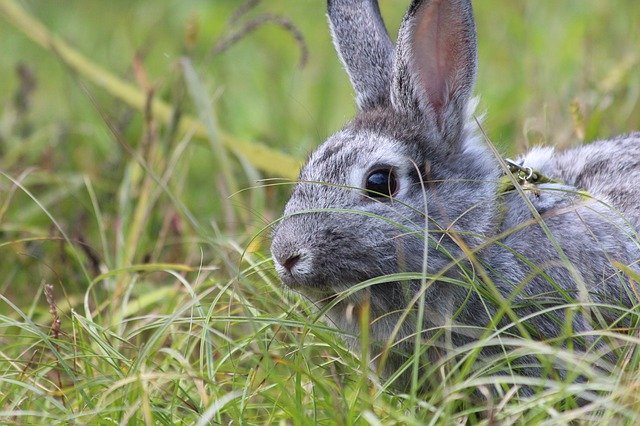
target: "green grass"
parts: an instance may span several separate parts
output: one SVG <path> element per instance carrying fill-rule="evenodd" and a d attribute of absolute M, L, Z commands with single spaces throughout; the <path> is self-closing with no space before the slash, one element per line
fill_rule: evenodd
<path fill-rule="evenodd" d="M 33 25 L 21 30 L 6 8 L 15 3 L 0 0 L 0 319 L 0 422 L 24 424 L 193 424 L 411 424 L 572 422 L 636 423 L 640 417 L 638 336 L 602 331 L 601 337 L 626 344 L 620 362 L 609 371 L 594 369 L 590 358 L 583 359 L 555 342 L 507 340 L 495 333 L 426 369 L 426 379 L 435 384 L 428 393 L 394 394 L 368 367 L 366 354 L 358 358 L 344 347 L 339 336 L 304 299 L 280 286 L 267 253 L 271 223 L 279 217 L 291 185 L 259 179 L 295 176 L 295 164 L 355 113 L 351 89 L 332 49 L 324 16 L 323 0 L 266 0 L 244 20 L 269 12 L 286 16 L 303 32 L 310 55 L 306 67 L 299 68 L 300 50 L 290 34 L 274 26 L 264 26 L 218 56 L 210 53 L 217 40 L 239 25 L 227 22 L 240 2 L 211 0 L 21 2 L 17 3 L 98 68 L 81 69 L 56 48 L 45 49 L 30 40 L 38 35 Z M 503 153 L 512 154 L 539 142 L 564 146 L 640 129 L 640 11 L 635 0 L 571 0 L 561 1 L 475 1 L 480 45 L 479 95 L 488 113 L 484 128 Z M 590 378 L 577 384 L 551 376 L 538 379 L 494 375 L 494 371 L 525 353 L 571 365 L 570 372 Z M 407 1 L 382 1 L 390 28 L 397 28 Z M 481 345 L 506 345 L 506 355 L 489 361 L 478 356 Z M 531 398 L 508 391 L 514 382 L 537 390 Z M 99 84 L 102 70 L 129 85 Z M 593 396 L 594 402 L 581 408 L 576 403 L 578 393 Z M 490 391 L 502 380 L 505 385 L 495 400 Z"/>

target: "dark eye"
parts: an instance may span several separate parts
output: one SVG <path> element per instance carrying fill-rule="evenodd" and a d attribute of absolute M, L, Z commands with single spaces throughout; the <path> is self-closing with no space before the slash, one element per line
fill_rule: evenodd
<path fill-rule="evenodd" d="M 371 172 L 366 179 L 365 186 L 367 195 L 374 198 L 381 198 L 390 197 L 396 194 L 398 187 L 397 181 L 394 170 L 389 168 L 390 169 L 377 169 Z"/>

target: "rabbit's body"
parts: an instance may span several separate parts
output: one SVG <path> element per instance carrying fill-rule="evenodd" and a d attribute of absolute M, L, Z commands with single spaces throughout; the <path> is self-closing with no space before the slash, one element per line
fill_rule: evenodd
<path fill-rule="evenodd" d="M 621 211 L 624 215 L 636 228 L 640 230 L 640 133 L 635 133 L 610 140 L 600 141 L 561 152 L 557 152 L 551 148 L 540 148 L 534 150 L 523 157 L 524 161 L 531 167 L 549 176 L 553 176 L 578 188 L 582 188 L 598 199 L 607 202 Z"/>
<path fill-rule="evenodd" d="M 601 142 L 561 153 L 538 148 L 522 158 L 526 165 L 562 182 L 513 187 L 498 161 L 477 135 L 471 94 L 475 76 L 475 31 L 469 0 L 414 1 L 401 28 L 395 55 L 390 57 L 389 43 L 375 0 L 329 0 L 329 12 L 336 45 L 351 77 L 361 110 L 354 120 L 314 152 L 303 170 L 274 235 L 272 251 L 282 282 L 305 293 L 320 305 L 329 305 L 327 314 L 353 348 L 358 348 L 357 307 L 369 306 L 371 319 L 369 341 L 379 353 L 391 342 L 396 352 L 385 363 L 389 372 L 397 368 L 413 350 L 417 298 L 425 284 L 423 334 L 425 340 L 443 330 L 450 338 L 430 340 L 426 358 L 438 359 L 442 344 L 462 345 L 481 336 L 502 305 L 511 309 L 498 324 L 507 325 L 528 315 L 529 333 L 540 340 L 560 336 L 565 330 L 565 305 L 579 302 L 631 306 L 629 279 L 618 268 L 619 263 L 639 272 L 640 246 L 637 238 L 640 202 L 640 189 L 633 184 L 640 176 L 640 137 Z M 426 281 L 390 277 L 357 292 L 351 289 L 364 281 L 402 272 L 424 273 Z M 573 316 L 572 327 L 575 332 L 589 332 L 592 320 L 579 312 Z M 605 321 L 613 321 L 620 313 L 611 309 L 601 310 Z M 363 29 L 347 30 L 350 22 L 364 22 Z M 535 315 L 548 307 L 551 312 Z"/>

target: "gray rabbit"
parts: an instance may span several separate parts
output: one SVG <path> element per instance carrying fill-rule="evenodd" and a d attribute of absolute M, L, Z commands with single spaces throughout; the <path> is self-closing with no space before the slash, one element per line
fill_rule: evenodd
<path fill-rule="evenodd" d="M 355 351 L 359 348 L 357 310 L 367 305 L 370 321 L 368 341 L 376 355 L 385 361 L 385 374 L 391 374 L 411 356 L 418 331 L 426 344 L 425 360 L 436 362 L 447 347 L 458 347 L 478 338 L 499 311 L 515 335 L 525 333 L 537 339 L 553 339 L 564 333 L 567 309 L 557 308 L 574 303 L 632 307 L 637 304 L 632 281 L 621 269 L 640 272 L 640 132 L 557 153 L 551 148 L 536 148 L 516 161 L 522 172 L 512 176 L 484 142 L 473 114 L 477 101 L 472 97 L 477 67 L 476 32 L 470 0 L 414 0 L 404 18 L 395 48 L 387 33 L 376 0 L 328 0 L 328 13 L 334 44 L 355 89 L 359 114 L 310 156 L 273 235 L 272 252 L 276 269 L 284 284 L 308 296 L 322 308 Z M 570 317 L 573 332 L 587 334 L 595 323 L 602 327 L 615 321 L 622 313 L 612 307 L 593 310 L 581 309 Z M 417 299 L 424 290 L 422 323 L 418 323 Z M 583 339 L 576 349 L 594 348 L 600 344 Z M 389 275 L 370 285 L 352 290 L 364 281 Z M 533 182 L 525 179 L 534 173 L 547 179 Z M 415 273 L 413 279 L 398 279 L 398 273 Z M 518 329 L 517 318 L 526 318 L 526 329 Z M 535 367 L 524 367 L 521 374 L 535 374 Z M 407 386 L 406 376 L 399 376 L 400 386 Z"/>

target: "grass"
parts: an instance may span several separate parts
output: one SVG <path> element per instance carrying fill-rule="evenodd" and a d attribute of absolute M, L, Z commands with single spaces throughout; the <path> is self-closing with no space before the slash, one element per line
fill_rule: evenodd
<path fill-rule="evenodd" d="M 270 224 L 279 217 L 291 185 L 270 178 L 294 177 L 298 161 L 353 114 L 352 92 L 330 45 L 321 0 L 266 0 L 238 22 L 247 22 L 265 12 L 284 16 L 302 30 L 310 54 L 306 67 L 300 68 L 300 47 L 290 33 L 268 24 L 216 56 L 212 48 L 241 24 L 228 21 L 240 3 L 231 0 L 138 2 L 73 0 L 65 3 L 0 0 L 0 240 L 0 421 L 4 423 L 95 424 L 387 424 L 635 422 L 639 419 L 637 335 L 602 332 L 599 336 L 625 344 L 619 364 L 603 370 L 593 368 L 594 353 L 582 359 L 556 342 L 504 338 L 500 333 L 488 333 L 477 344 L 428 367 L 425 376 L 436 385 L 426 394 L 395 394 L 368 368 L 366 352 L 358 357 L 345 348 L 340 337 L 304 299 L 280 286 L 267 253 Z M 488 115 L 484 127 L 503 153 L 510 155 L 540 141 L 563 146 L 640 129 L 640 11 L 633 0 L 500 1 L 476 3 L 480 48 L 479 92 Z M 590 378 L 577 384 L 551 376 L 538 379 L 494 375 L 496 371 L 524 353 L 571 366 L 570 373 Z M 396 28 L 407 2 L 382 1 L 390 28 Z M 482 345 L 504 345 L 505 356 L 488 360 L 478 355 Z M 536 389 L 529 398 L 511 391 L 513 382 Z M 578 395 L 592 397 L 593 404 L 578 406 Z M 490 394 L 500 380 L 504 382 L 496 399 Z M 43 30 L 60 37 L 52 45 Z"/>

